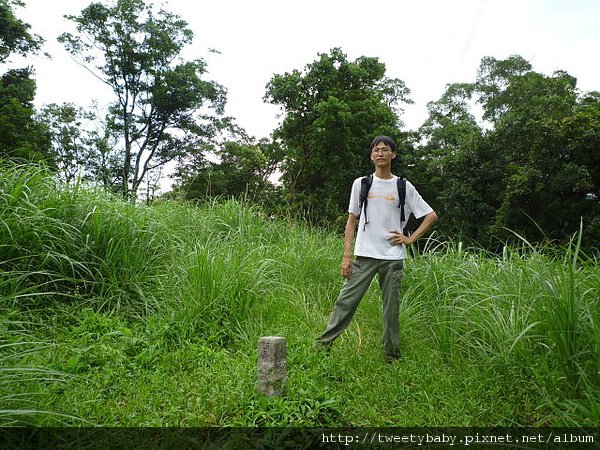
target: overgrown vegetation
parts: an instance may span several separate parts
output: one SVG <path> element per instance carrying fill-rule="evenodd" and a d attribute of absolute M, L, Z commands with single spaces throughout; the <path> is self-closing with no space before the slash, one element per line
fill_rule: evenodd
<path fill-rule="evenodd" d="M 0 422 L 5 425 L 206 426 L 210 425 L 377 426 L 471 426 L 598 425 L 600 418 L 600 271 L 598 260 L 579 251 L 577 235 L 567 247 L 507 247 L 499 256 L 453 243 L 430 241 L 407 262 L 401 308 L 402 361 L 384 365 L 380 342 L 380 304 L 376 284 L 364 299 L 351 326 L 327 356 L 312 348 L 312 339 L 322 330 L 341 283 L 338 271 L 342 237 L 266 216 L 260 209 L 225 200 L 200 207 L 174 202 L 136 206 L 101 192 L 58 185 L 42 168 L 5 166 L 0 172 L 0 360 Z M 257 339 L 264 335 L 285 335 L 288 347 L 288 382 L 285 396 L 269 400 L 255 390 Z"/>

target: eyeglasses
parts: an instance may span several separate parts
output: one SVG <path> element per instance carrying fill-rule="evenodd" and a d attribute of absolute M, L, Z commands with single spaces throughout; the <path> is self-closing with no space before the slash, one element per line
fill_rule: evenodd
<path fill-rule="evenodd" d="M 391 149 L 388 147 L 374 147 L 371 152 L 374 153 L 386 153 L 391 152 Z"/>

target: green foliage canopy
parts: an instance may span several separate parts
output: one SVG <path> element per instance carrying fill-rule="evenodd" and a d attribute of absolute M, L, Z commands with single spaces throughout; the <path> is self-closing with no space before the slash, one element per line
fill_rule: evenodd
<path fill-rule="evenodd" d="M 121 139 L 123 151 L 121 172 L 122 192 L 125 197 L 134 198 L 142 182 L 149 172 L 177 158 L 202 151 L 218 130 L 219 121 L 216 115 L 223 113 L 225 101 L 225 90 L 215 82 L 202 80 L 207 64 L 201 59 L 185 62 L 179 57 L 183 47 L 192 41 L 193 33 L 179 17 L 162 9 L 156 14 L 153 5 L 139 0 L 116 0 L 110 7 L 100 3 L 92 3 L 77 16 L 67 16 L 76 24 L 77 34 L 63 33 L 58 39 L 77 61 L 112 89 L 117 98 L 110 110 L 110 129 Z"/>
<path fill-rule="evenodd" d="M 23 6 L 23 2 L 19 0 L 0 0 L 0 63 L 6 62 L 11 54 L 17 53 L 24 56 L 32 52 L 39 50 L 43 42 L 42 38 L 36 35 L 32 35 L 29 30 L 30 26 L 15 16 L 13 8 Z"/>
<path fill-rule="evenodd" d="M 582 94 L 577 90 L 575 78 L 564 71 L 558 71 L 549 76 L 533 71 L 530 64 L 519 56 L 511 56 L 505 60 L 483 57 L 475 83 L 450 84 L 440 99 L 429 104 L 429 117 L 420 130 L 424 143 L 420 146 L 415 164 L 419 168 L 415 172 L 424 191 L 444 218 L 439 227 L 445 233 L 473 239 L 482 244 L 492 243 L 496 238 L 503 242 L 515 233 L 535 242 L 550 240 L 565 241 L 577 231 L 582 217 L 584 224 L 584 239 L 590 247 L 600 238 L 599 170 L 600 164 L 600 101 L 594 93 Z M 481 116 L 477 121 L 474 112 L 480 104 Z"/>
<path fill-rule="evenodd" d="M 205 160 L 179 167 L 177 171 L 177 191 L 183 193 L 183 197 L 189 200 L 203 200 L 221 196 L 246 200 L 255 203 L 261 203 L 268 208 L 274 208 L 273 199 L 276 189 L 271 179 L 274 175 L 283 157 L 283 151 L 280 144 L 264 138 L 256 142 L 249 137 L 241 138 L 237 140 L 228 140 L 216 148 L 214 152 L 218 160 Z"/>
<path fill-rule="evenodd" d="M 0 78 L 0 158 L 37 162 L 44 161 L 52 164 L 52 159 L 50 153 L 50 137 L 44 125 L 35 120 L 33 102 L 35 96 L 36 84 L 32 77 L 33 72 L 31 68 L 9 69 Z M 0 63 L 6 62 L 14 52 L 23 56 L 29 53 L 39 51 L 43 41 L 40 37 L 29 32 L 30 26 L 16 17 L 13 8 L 23 6 L 22 1 L 8 0 L 0 0 Z"/>
<path fill-rule="evenodd" d="M 267 86 L 265 101 L 281 106 L 284 120 L 274 133 L 275 139 L 280 139 L 286 151 L 286 157 L 282 166 L 282 182 L 291 207 L 304 216 L 312 223 L 323 224 L 336 219 L 347 206 L 349 188 L 354 178 L 371 170 L 370 162 L 361 148 L 367 150 L 371 139 L 377 134 L 386 134 L 395 137 L 401 147 L 407 139 L 399 132 L 401 104 L 410 103 L 409 90 L 401 80 L 387 78 L 385 65 L 376 58 L 362 56 L 350 62 L 340 48 L 334 48 L 327 54 L 319 54 L 317 60 L 307 65 L 303 71 L 294 70 L 290 73 L 273 76 Z"/>
<path fill-rule="evenodd" d="M 45 161 L 51 165 L 53 164 L 53 158 L 50 151 L 50 135 L 46 127 L 35 119 L 33 101 L 35 94 L 36 86 L 35 82 L 31 77 L 31 70 L 27 69 L 11 69 L 0 77 L 0 158 L 33 162 Z"/>

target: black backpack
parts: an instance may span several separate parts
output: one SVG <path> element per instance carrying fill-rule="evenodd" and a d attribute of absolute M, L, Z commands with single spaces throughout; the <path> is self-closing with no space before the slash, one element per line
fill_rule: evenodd
<path fill-rule="evenodd" d="M 368 222 L 367 209 L 368 197 L 368 193 L 372 184 L 373 178 L 373 174 L 369 174 L 361 179 L 361 188 L 359 200 L 359 208 L 362 210 L 364 206 L 365 222 L 365 227 Z M 405 222 L 405 213 L 404 209 L 406 193 L 406 179 L 400 175 L 397 179 L 397 186 L 399 202 L 398 203 L 398 208 L 400 208 L 401 222 Z"/>

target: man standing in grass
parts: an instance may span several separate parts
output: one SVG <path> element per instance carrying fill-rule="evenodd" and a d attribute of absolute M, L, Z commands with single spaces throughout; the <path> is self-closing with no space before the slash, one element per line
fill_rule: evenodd
<path fill-rule="evenodd" d="M 362 178 L 356 179 L 353 184 L 350 197 L 349 214 L 344 233 L 345 243 L 341 274 L 346 280 L 336 301 L 325 331 L 315 341 L 329 349 L 335 340 L 348 326 L 359 304 L 376 274 L 378 274 L 383 300 L 383 348 L 386 362 L 391 362 L 401 357 L 399 338 L 399 294 L 405 256 L 405 245 L 411 245 L 428 231 L 437 218 L 436 213 L 422 198 L 411 183 L 406 180 L 405 191 L 404 220 L 401 220 L 401 210 L 399 206 L 399 189 L 396 176 L 391 173 L 392 160 L 396 158 L 397 147 L 394 141 L 386 136 L 378 136 L 371 142 L 371 159 L 375 167 L 366 203 L 360 204 Z M 424 217 L 423 221 L 414 233 L 409 236 L 404 235 L 403 230 L 411 213 L 418 219 Z M 354 261 L 352 257 L 352 247 L 358 220 L 358 231 L 354 248 Z"/>

